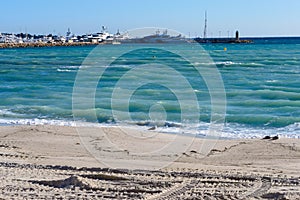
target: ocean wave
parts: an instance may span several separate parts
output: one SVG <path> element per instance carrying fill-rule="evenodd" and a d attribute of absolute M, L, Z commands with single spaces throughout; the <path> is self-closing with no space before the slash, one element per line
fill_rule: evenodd
<path fill-rule="evenodd" d="M 201 65 L 237 65 L 242 63 L 237 63 L 230 61 L 220 61 L 218 62 L 197 62 L 191 64 L 198 66 Z"/>
<path fill-rule="evenodd" d="M 74 72 L 74 70 L 64 69 L 57 69 L 58 72 Z"/>
<path fill-rule="evenodd" d="M 215 63 L 217 66 L 220 65 L 228 66 L 231 65 L 242 65 L 243 63 L 228 61 L 223 61 L 219 62 L 215 62 Z"/>
<path fill-rule="evenodd" d="M 296 122 L 287 126 L 278 128 L 272 127 L 274 128 L 268 127 L 253 127 L 245 125 L 237 124 L 234 123 L 225 125 L 225 126 L 222 132 L 222 137 L 229 138 L 262 138 L 265 136 L 274 136 L 278 135 L 281 138 L 293 138 L 300 139 L 300 123 Z"/>
<path fill-rule="evenodd" d="M 7 109 L 3 109 L 1 110 L 0 108 L 0 116 L 14 115 L 15 115 L 17 114 L 10 111 Z"/>
<path fill-rule="evenodd" d="M 94 65 L 90 66 L 86 65 L 75 66 L 69 65 L 71 66 L 59 66 L 56 70 L 59 72 L 76 72 L 80 69 L 85 69 L 93 67 L 95 67 L 95 66 Z M 117 67 L 122 68 L 132 68 L 132 66 L 124 65 L 119 65 L 105 66 L 97 65 L 96 67 L 99 68 Z"/>
<path fill-rule="evenodd" d="M 57 69 L 58 72 L 75 72 L 82 67 L 80 66 L 74 66 L 70 65 L 72 66 L 59 66 Z"/>
<path fill-rule="evenodd" d="M 298 122 L 281 128 L 263 127 L 264 126 L 256 127 L 234 123 L 229 123 L 225 124 L 222 130 L 217 133 L 214 137 L 216 138 L 235 139 L 262 138 L 265 136 L 274 136 L 278 135 L 281 138 L 295 138 L 300 139 L 300 123 Z M 209 123 L 202 122 L 198 124 L 186 124 L 174 123 L 174 126 L 154 126 L 150 123 L 144 123 L 148 130 L 151 127 L 155 127 L 155 131 L 166 133 L 177 134 L 181 134 L 193 136 L 198 137 L 210 137 L 210 132 L 209 132 L 211 124 Z"/>
<path fill-rule="evenodd" d="M 101 127 L 108 126 L 108 124 L 97 123 L 93 123 L 81 121 L 64 120 L 46 119 L 40 119 L 36 118 L 34 119 L 0 119 L 0 125 L 45 125 L 62 126 L 81 127 Z"/>
<path fill-rule="evenodd" d="M 71 66 L 73 65 L 69 66 L 60 66 L 59 69 L 68 69 L 72 70 L 81 68 L 81 66 L 80 65 L 76 66 Z"/>
<path fill-rule="evenodd" d="M 75 123 L 71 121 L 56 120 L 44 119 L 0 119 L 0 124 L 7 125 L 49 125 L 66 126 L 75 126 Z"/>
<path fill-rule="evenodd" d="M 21 118 L 19 117 L 24 117 L 25 115 L 21 113 L 17 113 L 12 111 L 8 109 L 0 109 L 0 117 L 7 118 L 12 117 L 16 118 L 17 117 Z"/>
<path fill-rule="evenodd" d="M 133 122 L 114 124 L 116 123 L 93 123 L 81 121 L 42 119 L 0 119 L 0 125 L 51 125 L 60 126 L 83 127 L 107 127 L 132 128 L 138 130 L 144 131 L 148 130 L 152 128 L 158 132 L 172 134 L 180 134 L 192 136 L 197 137 L 211 137 L 209 132 L 211 123 L 202 122 L 198 124 L 185 124 L 169 122 L 164 123 L 160 126 L 154 123 L 148 122 L 147 121 L 141 122 Z M 296 122 L 298 123 L 291 124 L 285 127 L 277 128 L 255 127 L 248 126 L 235 123 L 229 123 L 225 124 L 222 130 L 217 133 L 219 134 L 214 134 L 214 138 L 237 139 L 257 138 L 259 139 L 265 136 L 273 136 L 277 135 L 281 138 L 293 138 L 300 139 L 300 122 Z"/>
<path fill-rule="evenodd" d="M 242 62 L 226 61 L 217 61 L 215 62 L 198 62 L 192 63 L 193 65 L 198 66 L 204 65 L 205 66 L 211 66 L 216 65 L 218 67 L 224 67 L 233 66 L 250 67 L 254 67 L 265 66 L 261 63 L 253 62 Z"/>

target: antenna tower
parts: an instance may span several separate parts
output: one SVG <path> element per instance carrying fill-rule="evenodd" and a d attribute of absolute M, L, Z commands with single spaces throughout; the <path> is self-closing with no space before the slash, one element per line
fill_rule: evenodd
<path fill-rule="evenodd" d="M 206 39 L 207 37 L 207 11 L 205 11 L 205 22 L 204 31 L 203 38 Z"/>

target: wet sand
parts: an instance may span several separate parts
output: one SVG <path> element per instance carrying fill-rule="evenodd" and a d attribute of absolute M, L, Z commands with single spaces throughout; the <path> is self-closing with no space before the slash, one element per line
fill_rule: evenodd
<path fill-rule="evenodd" d="M 300 140 L 281 138 L 277 140 L 248 139 L 238 140 L 195 139 L 190 137 L 158 133 L 154 131 L 141 131 L 133 129 L 113 127 L 94 128 L 90 127 L 40 126 L 1 126 L 0 131 L 0 199 L 92 199 L 212 199 L 300 199 Z"/>

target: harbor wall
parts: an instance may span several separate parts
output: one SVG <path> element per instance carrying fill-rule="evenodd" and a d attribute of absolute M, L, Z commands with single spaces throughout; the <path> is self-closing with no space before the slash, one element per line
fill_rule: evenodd
<path fill-rule="evenodd" d="M 0 43 L 0 48 L 16 48 L 39 47 L 45 47 L 62 46 L 82 46 L 93 45 L 97 45 L 97 44 L 89 42 L 82 42 L 64 43 L 45 43 L 39 42 L 41 43 Z"/>

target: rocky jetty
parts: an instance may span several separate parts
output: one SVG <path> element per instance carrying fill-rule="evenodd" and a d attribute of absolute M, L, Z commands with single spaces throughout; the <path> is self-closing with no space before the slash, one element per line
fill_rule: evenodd
<path fill-rule="evenodd" d="M 38 43 L 0 43 L 0 48 L 24 48 L 41 47 L 46 47 L 63 46 L 82 46 L 93 45 L 97 45 L 97 44 L 90 42 L 82 42 L 64 43 L 46 43 L 40 42 Z"/>

